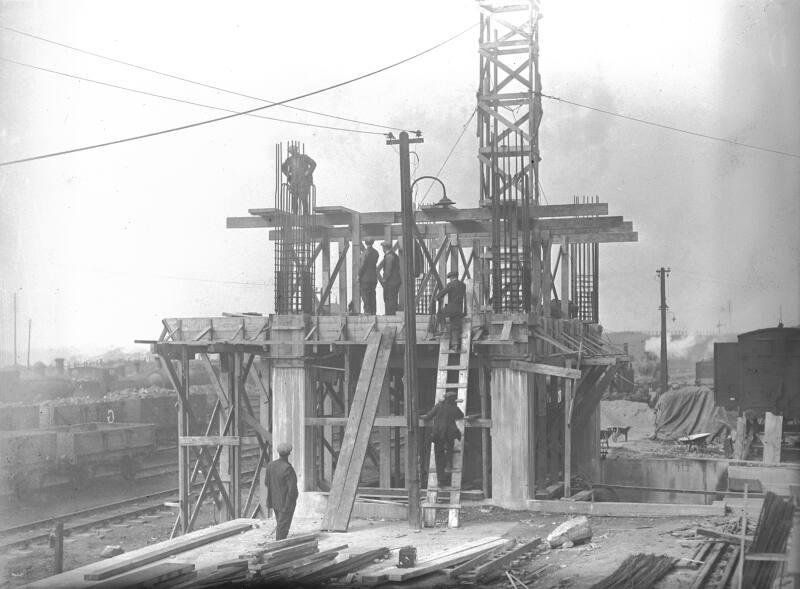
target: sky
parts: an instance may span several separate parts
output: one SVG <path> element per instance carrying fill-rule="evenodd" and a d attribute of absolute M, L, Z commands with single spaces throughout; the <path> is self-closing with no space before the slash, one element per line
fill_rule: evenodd
<path fill-rule="evenodd" d="M 600 319 L 607 331 L 658 329 L 658 267 L 670 267 L 667 290 L 671 329 L 689 332 L 741 332 L 800 319 L 800 3 L 780 0 L 674 2 L 543 0 L 540 33 L 543 92 L 566 100 L 688 131 L 795 155 L 781 155 L 654 126 L 547 99 L 540 133 L 542 186 L 548 204 L 572 202 L 574 196 L 599 196 L 611 213 L 632 221 L 640 242 L 600 245 Z M 30 318 L 34 356 L 48 360 L 46 349 L 69 347 L 89 353 L 115 345 L 136 350 L 133 340 L 157 338 L 163 317 L 217 316 L 224 312 L 272 312 L 272 252 L 265 230 L 226 230 L 226 216 L 247 216 L 247 209 L 273 206 L 275 144 L 300 140 L 316 161 L 317 204 L 346 206 L 363 211 L 399 210 L 398 155 L 379 133 L 386 129 L 275 107 L 261 115 L 350 129 L 330 130 L 244 116 L 177 132 L 88 151 L 0 167 L 0 365 L 11 362 L 14 294 L 17 299 L 18 346 L 24 348 Z M 0 3 L 1 25 L 93 52 L 259 98 L 281 100 L 335 84 L 416 54 L 478 23 L 479 11 L 474 0 L 405 1 L 265 2 L 9 0 Z M 235 110 L 254 108 L 263 102 L 205 88 L 80 53 L 6 30 L 0 28 L 0 161 L 4 162 L 156 131 L 220 116 L 223 112 L 69 78 L 19 65 L 10 60 L 174 98 Z M 372 124 L 421 130 L 426 142 L 415 147 L 414 176 L 437 173 L 475 108 L 478 66 L 476 27 L 436 50 L 377 75 L 291 104 Z M 477 141 L 473 119 L 440 175 L 457 207 L 476 207 L 478 198 Z"/>

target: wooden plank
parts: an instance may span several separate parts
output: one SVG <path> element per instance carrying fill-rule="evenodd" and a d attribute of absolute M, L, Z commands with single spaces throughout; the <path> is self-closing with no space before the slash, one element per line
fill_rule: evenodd
<path fill-rule="evenodd" d="M 301 582 L 305 586 L 313 586 L 314 584 L 327 579 L 333 579 L 358 570 L 372 564 L 377 559 L 383 559 L 389 556 L 389 549 L 385 547 L 357 554 L 350 554 L 346 560 L 330 565 L 325 568 L 308 575 L 303 575 L 295 578 L 295 580 Z"/>
<path fill-rule="evenodd" d="M 570 379 L 563 380 L 564 408 L 564 462 L 563 473 L 564 495 L 568 497 L 572 494 L 571 490 L 572 438 L 572 413 L 574 401 L 573 392 L 574 381 Z M 567 365 L 566 369 L 571 369 L 571 360 L 567 360 Z"/>
<path fill-rule="evenodd" d="M 374 332 L 369 336 L 349 414 L 347 418 L 347 423 L 331 487 L 328 504 L 321 528 L 325 530 L 334 525 L 334 522 L 342 505 L 342 496 L 347 478 L 350 472 L 355 446 L 356 436 L 363 414 L 363 408 L 368 392 L 375 366 L 382 337 L 380 332 Z"/>
<path fill-rule="evenodd" d="M 739 544 L 741 539 L 739 535 L 726 533 L 711 529 L 700 527 L 696 529 L 696 534 L 712 538 L 718 541 L 734 544 Z M 745 543 L 752 543 L 752 536 L 745 536 Z"/>
<path fill-rule="evenodd" d="M 151 587 L 158 583 L 160 583 L 180 577 L 194 571 L 195 565 L 191 563 L 160 563 L 150 566 L 141 568 L 126 574 L 120 575 L 93 585 L 91 586 L 100 589 L 109 589 L 143 587 Z"/>
<path fill-rule="evenodd" d="M 317 539 L 313 541 L 295 545 L 272 551 L 261 556 L 260 563 L 257 568 L 260 570 L 268 568 L 271 566 L 281 564 L 292 561 L 298 558 L 307 556 L 319 552 Z"/>
<path fill-rule="evenodd" d="M 179 446 L 217 446 L 221 445 L 234 446 L 241 446 L 241 438 L 238 436 L 179 436 Z"/>
<path fill-rule="evenodd" d="M 362 239 L 360 213 L 355 212 L 352 214 L 351 235 L 351 266 L 352 270 L 351 281 L 351 285 L 353 313 L 360 314 L 361 310 L 360 281 L 358 273 L 360 268 Z"/>
<path fill-rule="evenodd" d="M 242 228 L 265 228 L 273 226 L 267 222 L 263 217 L 228 217 L 226 220 L 226 228 L 231 228 L 235 229 Z"/>
<path fill-rule="evenodd" d="M 631 517 L 724 516 L 727 510 L 723 501 L 716 505 L 672 504 L 657 503 L 605 502 L 574 502 L 555 500 L 526 500 L 525 505 L 529 511 L 544 513 L 578 514 L 614 517 Z"/>
<path fill-rule="evenodd" d="M 248 520 L 234 520 L 209 528 L 189 533 L 176 539 L 166 541 L 126 554 L 111 559 L 106 565 L 85 574 L 83 579 L 96 581 L 108 579 L 108 578 L 174 555 L 235 535 L 252 528 L 252 522 Z"/>
<path fill-rule="evenodd" d="M 507 538 L 503 543 L 498 545 L 490 550 L 448 570 L 447 576 L 451 578 L 455 578 L 487 562 L 499 553 L 515 544 L 515 540 L 511 538 Z"/>
<path fill-rule="evenodd" d="M 400 569 L 396 567 L 387 573 L 387 579 L 391 582 L 403 582 L 435 572 L 469 559 L 482 553 L 493 549 L 499 544 L 505 543 L 505 539 L 497 539 L 480 545 L 465 549 L 457 549 L 454 551 L 442 553 L 425 561 L 420 563 L 414 569 Z"/>
<path fill-rule="evenodd" d="M 568 233 L 568 239 L 570 243 L 607 243 L 630 242 L 638 242 L 638 232 L 622 232 L 602 231 L 604 232 L 580 233 Z M 554 240 L 562 240 L 566 238 L 566 235 L 555 232 L 553 234 Z"/>
<path fill-rule="evenodd" d="M 489 577 L 499 569 L 504 567 L 508 564 L 531 551 L 541 544 L 542 538 L 534 538 L 534 539 L 515 548 L 498 558 L 494 559 L 487 563 L 480 566 L 474 571 L 475 579 L 479 583 Z"/>
<path fill-rule="evenodd" d="M 383 389 L 390 356 L 396 333 L 396 326 L 387 326 L 382 333 L 376 333 L 371 339 L 368 349 L 372 346 L 376 348 L 372 369 L 363 370 L 358 382 L 357 389 L 350 412 L 350 417 L 345 434 L 345 442 L 342 447 L 331 487 L 331 493 L 322 526 L 324 530 L 346 531 L 351 516 L 361 472 L 377 410 L 378 403 Z"/>
<path fill-rule="evenodd" d="M 745 561 L 775 562 L 788 562 L 788 555 L 781 553 L 745 553 Z"/>
<path fill-rule="evenodd" d="M 767 464 L 776 464 L 781 462 L 781 449 L 783 429 L 783 416 L 774 414 L 768 411 L 766 411 L 764 421 L 764 432 L 761 438 L 763 446 L 763 462 Z"/>
<path fill-rule="evenodd" d="M 262 554 L 271 552 L 285 548 L 317 540 L 317 534 L 307 534 L 299 536 L 269 543 L 266 546 L 250 552 L 239 555 L 238 559 L 247 559 L 252 558 L 256 555 L 260 556 Z"/>
<path fill-rule="evenodd" d="M 521 360 L 510 360 L 510 368 L 525 372 L 560 377 L 575 380 L 582 378 L 582 373 L 580 370 L 569 368 L 537 363 Z"/>
<path fill-rule="evenodd" d="M 716 567 L 717 563 L 726 549 L 727 549 L 727 544 L 723 543 L 715 543 L 711 552 L 706 558 L 702 566 L 693 580 L 691 587 L 691 589 L 700 589 L 704 586 L 706 581 Z"/>
<path fill-rule="evenodd" d="M 619 360 L 624 358 L 616 356 L 590 356 L 581 358 L 581 366 L 604 366 L 613 365 L 617 364 Z"/>

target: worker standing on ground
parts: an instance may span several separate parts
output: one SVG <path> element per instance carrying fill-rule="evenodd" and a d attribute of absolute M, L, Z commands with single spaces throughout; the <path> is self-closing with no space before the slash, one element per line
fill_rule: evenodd
<path fill-rule="evenodd" d="M 374 240 L 369 239 L 365 241 L 367 247 L 359 269 L 359 281 L 361 293 L 361 297 L 364 305 L 364 313 L 368 315 L 372 315 L 376 314 L 376 296 L 378 252 L 373 248 Z"/>
<path fill-rule="evenodd" d="M 292 213 L 300 214 L 309 212 L 309 196 L 310 188 L 313 183 L 313 173 L 316 167 L 316 162 L 310 157 L 304 153 L 300 153 L 296 145 L 290 145 L 288 149 L 289 155 L 282 165 L 281 170 L 286 177 L 289 185 L 291 200 Z"/>
<path fill-rule="evenodd" d="M 399 290 L 402 282 L 399 256 L 392 251 L 391 242 L 385 241 L 382 245 L 384 252 L 384 257 L 383 276 L 381 280 L 385 305 L 385 315 L 395 315 L 398 308 L 398 300 Z"/>
<path fill-rule="evenodd" d="M 425 421 L 433 420 L 431 438 L 434 445 L 434 453 L 439 487 L 449 485 L 448 471 L 452 469 L 452 459 L 455 440 L 462 437 L 461 432 L 457 426 L 456 421 L 464 418 L 464 414 L 457 404 L 457 391 L 447 390 L 444 399 L 438 403 L 427 413 L 421 417 Z"/>
<path fill-rule="evenodd" d="M 460 344 L 462 331 L 463 319 L 466 312 L 465 306 L 466 292 L 466 285 L 458 279 L 458 272 L 452 271 L 446 275 L 450 280 L 445 287 L 436 294 L 436 299 L 441 302 L 444 297 L 448 297 L 447 303 L 444 308 L 440 311 L 439 316 L 449 319 L 450 347 L 450 351 L 456 352 L 460 350 Z"/>
<path fill-rule="evenodd" d="M 280 540 L 287 538 L 298 496 L 297 479 L 295 471 L 287 459 L 292 450 L 292 445 L 287 443 L 280 443 L 277 448 L 279 458 L 270 462 L 266 467 L 265 476 L 265 483 L 268 491 L 267 500 L 267 508 L 273 509 L 276 518 L 275 539 Z"/>

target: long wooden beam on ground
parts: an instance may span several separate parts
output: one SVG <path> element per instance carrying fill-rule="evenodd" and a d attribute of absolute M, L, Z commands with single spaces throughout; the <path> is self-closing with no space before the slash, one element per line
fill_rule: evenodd
<path fill-rule="evenodd" d="M 115 557 L 105 565 L 83 575 L 85 580 L 94 581 L 104 580 L 108 578 L 174 555 L 238 534 L 253 528 L 253 522 L 249 520 L 233 520 L 213 527 L 189 533 L 176 539 L 166 541 Z"/>

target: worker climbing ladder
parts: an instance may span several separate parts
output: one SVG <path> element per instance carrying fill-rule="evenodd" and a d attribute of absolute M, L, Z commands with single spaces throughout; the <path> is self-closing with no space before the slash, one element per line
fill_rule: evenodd
<path fill-rule="evenodd" d="M 454 442 L 452 457 L 451 480 L 448 486 L 441 486 L 436 471 L 433 444 L 430 453 L 426 498 L 422 505 L 424 526 L 431 527 L 436 526 L 437 514 L 445 510 L 447 514 L 448 527 L 459 527 L 461 486 L 462 481 L 464 430 L 464 420 L 458 420 L 456 424 L 462 437 Z M 450 352 L 450 338 L 448 332 L 440 336 L 436 390 L 436 402 L 440 402 L 448 391 L 457 391 L 457 404 L 466 414 L 471 336 L 471 320 L 469 314 L 463 318 L 460 352 Z"/>

